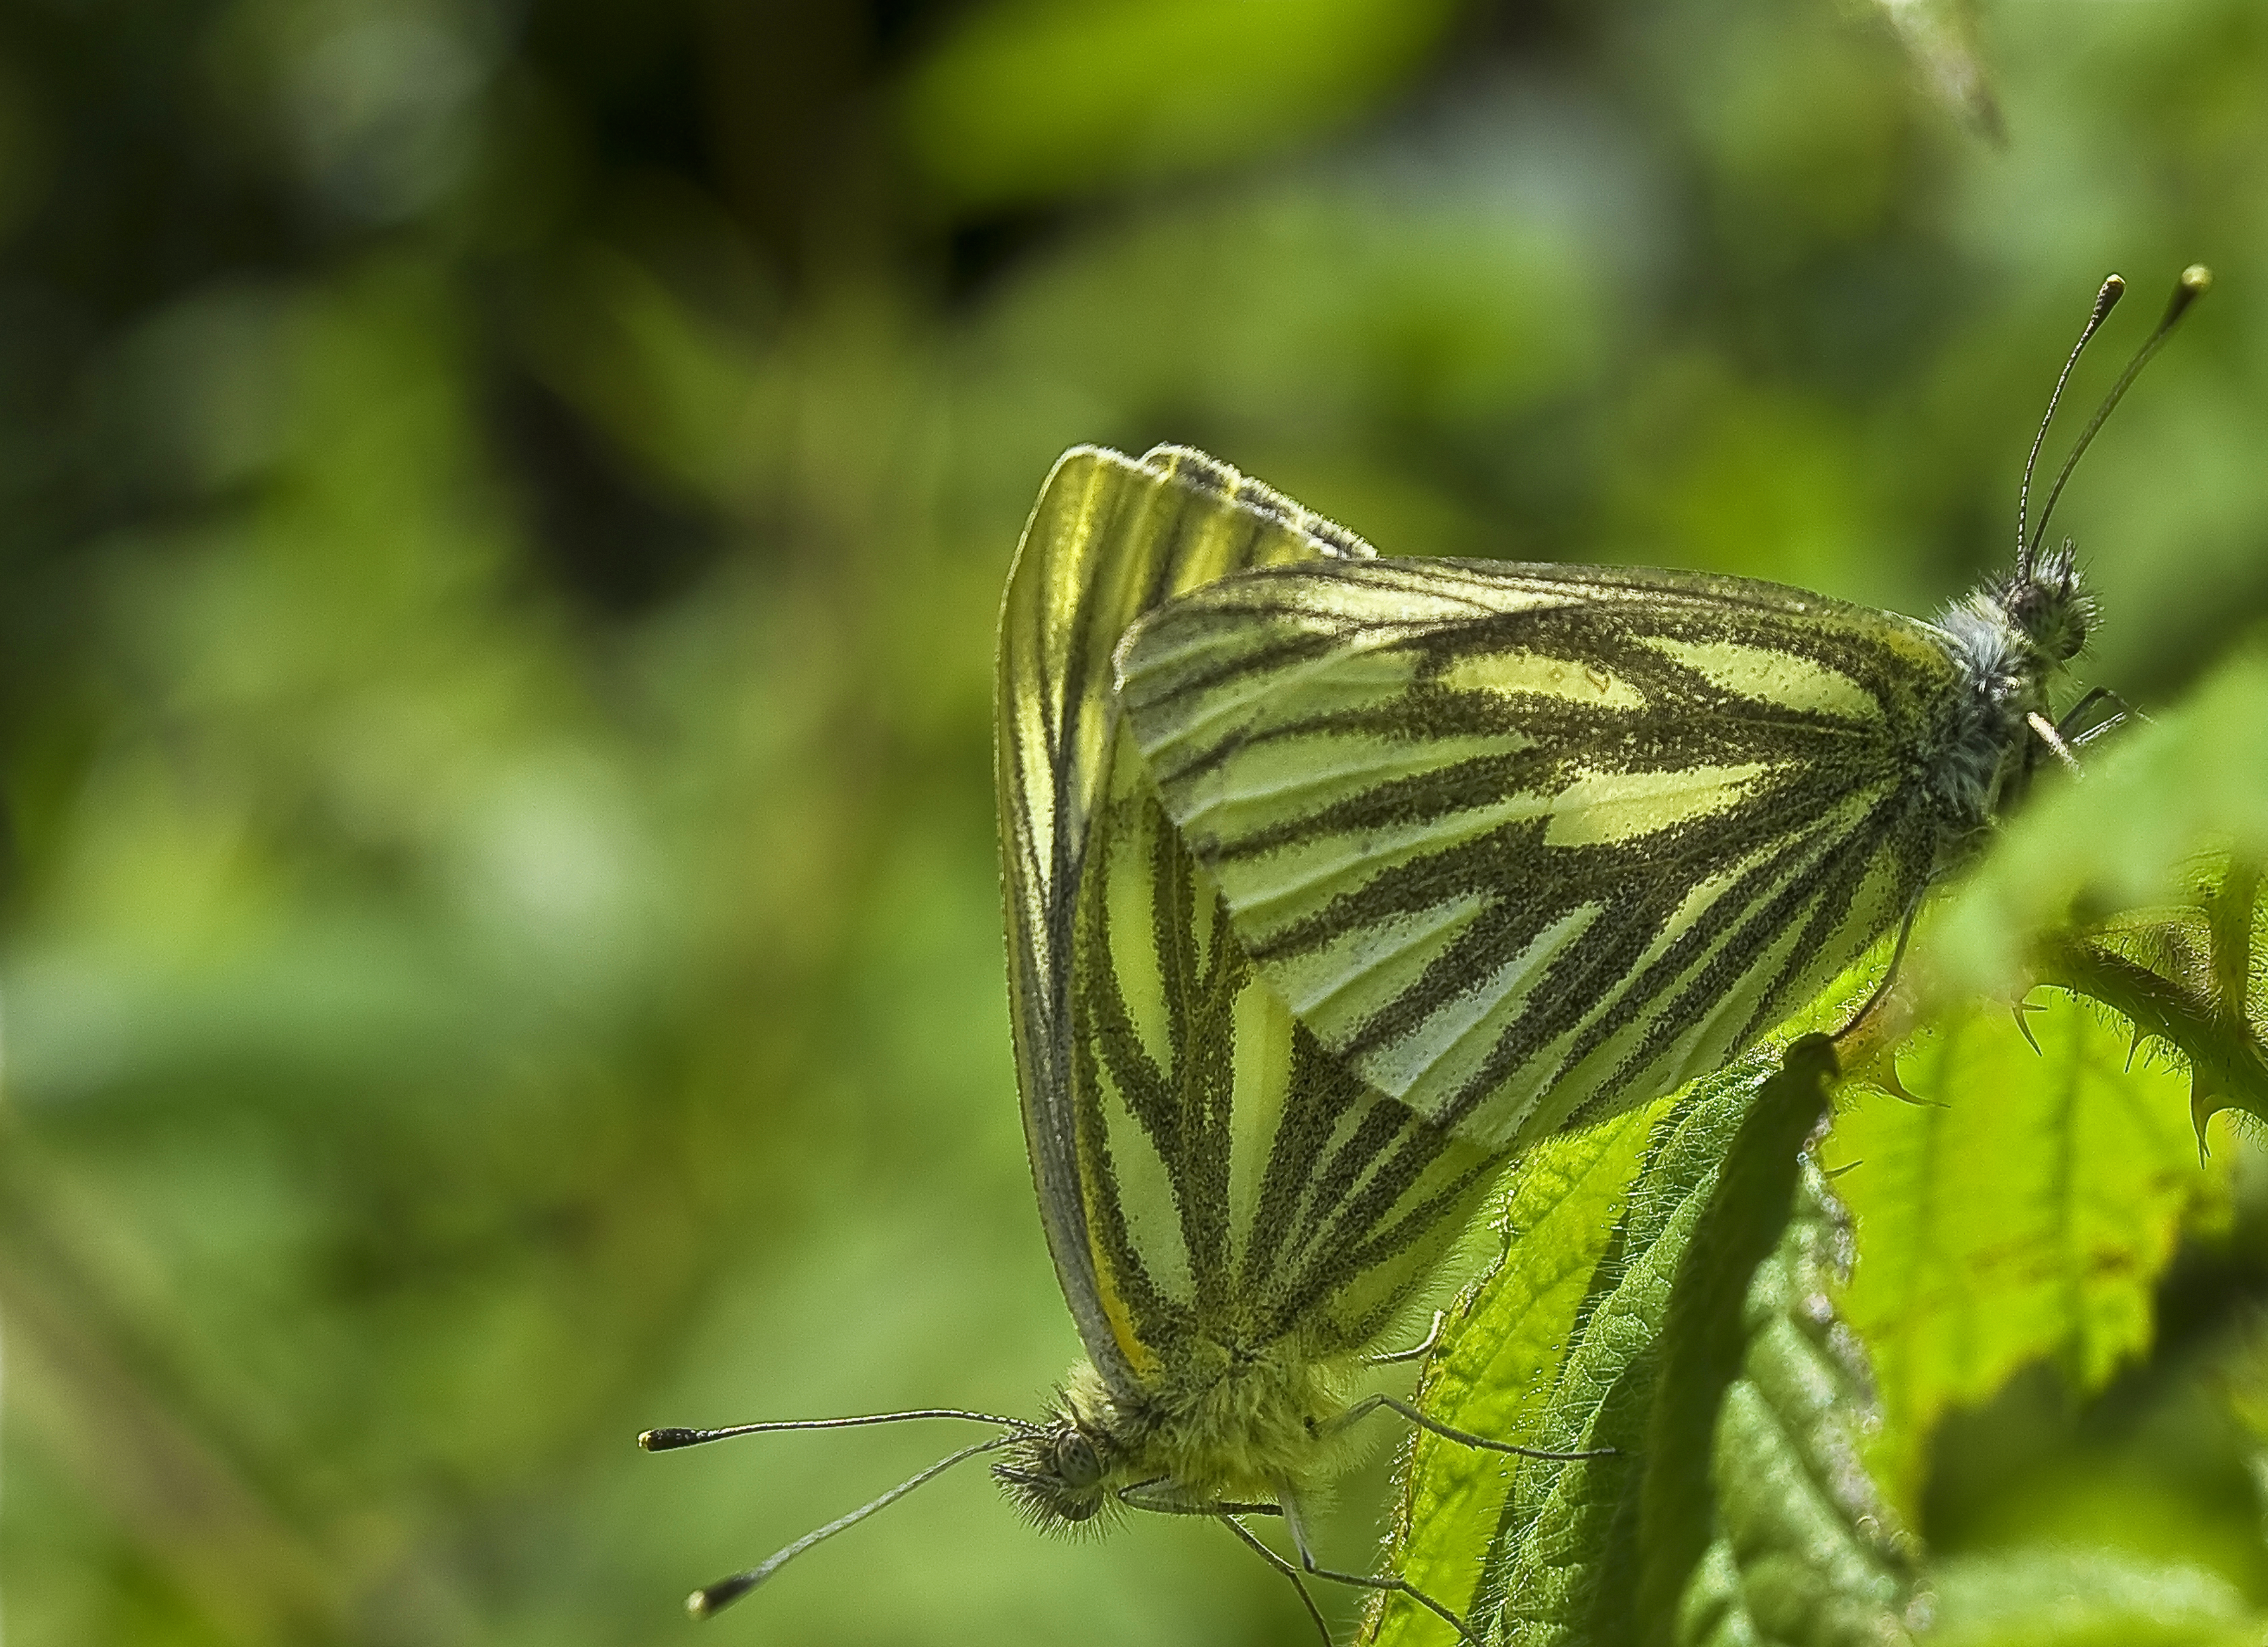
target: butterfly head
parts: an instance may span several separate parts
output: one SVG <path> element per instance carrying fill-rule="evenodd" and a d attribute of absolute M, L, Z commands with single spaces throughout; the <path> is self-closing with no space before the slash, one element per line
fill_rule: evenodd
<path fill-rule="evenodd" d="M 2095 614 L 2095 602 L 2084 585 L 2073 546 L 2067 540 L 2059 548 L 2027 557 L 2013 575 L 1989 586 L 1985 594 L 2039 663 L 2051 667 L 2067 662 L 2083 649 Z"/>
<path fill-rule="evenodd" d="M 1075 1526 L 1092 1520 L 1109 1502 L 1111 1489 L 1109 1464 L 1113 1450 L 1105 1434 L 1085 1423 L 1072 1401 L 1064 1399 L 1048 1421 L 1012 1437 L 993 1468 L 994 1476 L 1028 1518 L 1045 1529 Z"/>

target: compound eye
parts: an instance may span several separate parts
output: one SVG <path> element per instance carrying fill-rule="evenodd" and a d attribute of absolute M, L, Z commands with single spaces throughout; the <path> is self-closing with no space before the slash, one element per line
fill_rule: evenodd
<path fill-rule="evenodd" d="M 1090 1486 L 1099 1480 L 1102 1472 L 1100 1459 L 1093 1445 L 1084 1434 L 1073 1431 L 1058 1440 L 1056 1452 L 1057 1472 L 1065 1484 L 1078 1489 Z"/>

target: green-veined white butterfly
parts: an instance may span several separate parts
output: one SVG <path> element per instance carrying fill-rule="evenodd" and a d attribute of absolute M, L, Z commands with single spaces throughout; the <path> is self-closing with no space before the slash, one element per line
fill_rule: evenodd
<path fill-rule="evenodd" d="M 1754 580 L 1617 569 L 1376 559 L 1361 540 L 1197 452 L 1162 446 L 1141 460 L 1079 447 L 1059 460 L 1029 520 L 1003 605 L 997 751 L 1012 1006 L 1027 1145 L 1049 1246 L 1086 1354 L 1041 1422 L 950 1409 L 645 1434 L 655 1450 L 753 1432 L 957 1416 L 999 1430 L 691 1601 L 704 1614 L 961 1460 L 992 1451 L 1002 1485 L 1042 1526 L 1078 1525 L 1119 1506 L 1218 1518 L 1280 1570 L 1401 1592 L 1465 1627 L 1403 1580 L 1331 1571 L 1313 1553 L 1304 1506 L 1346 1456 L 1351 1423 L 1382 1406 L 1440 1426 L 1359 1382 L 1443 1259 L 1497 1166 L 1528 1143 L 1657 1096 L 1751 1045 L 1900 921 L 2024 785 L 2042 749 L 2068 757 L 2069 729 L 2048 719 L 2050 682 L 2083 642 L 2091 611 L 2069 548 L 2041 553 L 2047 518 L 2078 453 L 2208 276 L 2196 268 L 2066 461 L 2035 531 L 2021 502 L 2017 566 L 1929 624 Z M 1241 1520 L 1280 1514 L 1300 1562 L 1274 1554 Z M 2080 340 L 2083 349 L 2124 288 L 2113 276 Z"/>
<path fill-rule="evenodd" d="M 2043 750 L 2070 759 L 2066 736 L 2048 717 L 2051 680 L 2082 646 L 2093 613 L 2070 547 L 2040 548 L 2067 462 L 2035 530 L 2020 499 L 2017 564 L 1929 623 L 1752 580 L 1643 570 L 1474 562 L 1363 561 L 1264 569 L 1216 581 L 1133 625 L 1117 650 L 1120 701 L 1145 768 L 1182 841 L 1220 887 L 1242 948 L 1307 1030 L 1370 1085 L 1484 1150 L 1511 1151 L 1674 1089 L 1755 1043 L 1914 910 L 1930 880 L 1970 849 L 2022 789 Z M 2196 267 L 2071 456 L 2073 461 L 2150 353 L 2211 277 Z M 2081 349 L 2124 289 L 2115 275 L 2102 285 Z"/>

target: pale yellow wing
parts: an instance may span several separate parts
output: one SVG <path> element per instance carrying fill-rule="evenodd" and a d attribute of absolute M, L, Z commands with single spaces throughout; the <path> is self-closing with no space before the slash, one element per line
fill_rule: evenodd
<path fill-rule="evenodd" d="M 1025 531 L 1004 600 L 998 651 L 997 758 L 1012 1014 L 1027 1145 L 1051 1251 L 1071 1312 L 1099 1371 L 1121 1391 L 1133 1391 L 1140 1327 L 1117 1303 L 1111 1254 L 1089 1222 L 1095 1134 L 1090 1127 L 1085 1163 L 1073 1098 L 1076 914 L 1098 809 L 1103 807 L 1118 739 L 1111 654 L 1130 622 L 1174 597 L 1241 570 L 1289 562 L 1368 556 L 1361 540 L 1197 452 L 1161 446 L 1138 460 L 1096 447 L 1067 452 L 1049 476 Z M 1150 1003 L 1147 1011 L 1182 1014 L 1189 1004 L 1178 998 Z"/>

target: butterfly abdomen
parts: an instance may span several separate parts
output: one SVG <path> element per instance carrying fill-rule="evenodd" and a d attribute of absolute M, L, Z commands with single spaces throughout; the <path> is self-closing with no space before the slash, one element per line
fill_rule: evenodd
<path fill-rule="evenodd" d="M 1111 1462 L 1113 1477 L 1122 1482 L 1170 1482 L 1174 1496 L 1187 1503 L 1271 1499 L 1285 1482 L 1307 1489 L 1338 1473 L 1350 1444 L 1336 1422 L 1346 1410 L 1359 1364 L 1351 1357 L 1318 1357 L 1295 1339 L 1279 1339 L 1247 1355 L 1176 1357 L 1174 1374 L 1132 1401 L 1118 1400 L 1089 1409 L 1086 1417 Z"/>

